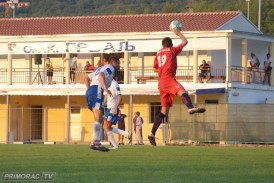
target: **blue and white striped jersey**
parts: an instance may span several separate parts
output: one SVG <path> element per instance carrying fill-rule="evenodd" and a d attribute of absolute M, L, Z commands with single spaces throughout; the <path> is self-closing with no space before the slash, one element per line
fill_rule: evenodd
<path fill-rule="evenodd" d="M 105 79 L 106 87 L 109 88 L 113 79 L 114 74 L 114 70 L 115 71 L 113 66 L 109 64 L 105 65 L 96 69 L 97 70 L 93 73 L 91 73 L 87 76 L 91 79 L 91 85 L 98 85 L 99 87 L 103 87 L 103 86 L 100 82 L 99 77 L 99 73 L 102 72 L 104 73 L 105 77 Z"/>

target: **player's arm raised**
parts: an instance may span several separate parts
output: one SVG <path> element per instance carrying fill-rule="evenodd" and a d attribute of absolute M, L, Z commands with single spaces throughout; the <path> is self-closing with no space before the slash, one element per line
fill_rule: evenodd
<path fill-rule="evenodd" d="M 180 31 L 176 28 L 174 29 L 173 30 L 174 34 L 176 35 L 181 39 L 183 46 L 187 45 L 188 42 L 184 35 L 183 35 L 181 31 Z"/>

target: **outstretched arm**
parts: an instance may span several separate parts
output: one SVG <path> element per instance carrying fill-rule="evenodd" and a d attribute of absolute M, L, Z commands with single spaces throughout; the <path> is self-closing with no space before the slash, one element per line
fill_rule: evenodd
<path fill-rule="evenodd" d="M 174 29 L 173 30 L 174 34 L 177 35 L 181 40 L 184 47 L 188 42 L 184 35 L 183 35 L 181 31 L 180 31 L 176 28 Z"/>

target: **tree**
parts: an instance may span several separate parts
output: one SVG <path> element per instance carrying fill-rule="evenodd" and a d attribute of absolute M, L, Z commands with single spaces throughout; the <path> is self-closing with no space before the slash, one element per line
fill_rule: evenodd
<path fill-rule="evenodd" d="M 164 4 L 162 11 L 164 13 L 172 13 L 176 12 L 176 7 L 174 3 L 168 3 L 168 2 Z"/>
<path fill-rule="evenodd" d="M 126 9 L 126 13 L 127 15 L 132 14 L 136 14 L 136 12 L 134 10 L 130 9 Z"/>
<path fill-rule="evenodd" d="M 143 14 L 144 13 L 145 14 L 149 14 L 150 10 L 147 6 L 146 8 L 145 6 Z"/>

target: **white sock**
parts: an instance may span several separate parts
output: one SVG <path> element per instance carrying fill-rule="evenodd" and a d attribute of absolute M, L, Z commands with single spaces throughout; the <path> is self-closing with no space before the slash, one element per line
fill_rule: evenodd
<path fill-rule="evenodd" d="M 99 126 L 100 130 L 99 133 L 97 137 L 97 141 L 101 142 L 99 141 L 101 141 L 101 137 L 103 132 L 102 123 L 98 124 L 101 126 Z"/>
<path fill-rule="evenodd" d="M 127 131 L 124 131 L 120 129 L 116 128 L 112 128 L 112 132 L 116 133 L 117 134 L 123 135 L 127 137 L 129 134 Z"/>
<path fill-rule="evenodd" d="M 118 147 L 117 143 L 112 132 L 113 131 L 109 131 L 108 133 L 107 131 L 107 134 L 112 145 L 116 148 Z"/>
<path fill-rule="evenodd" d="M 95 143 L 98 141 L 98 136 L 102 136 L 100 134 L 100 130 L 101 124 L 97 121 L 95 121 L 93 125 L 93 129 L 92 142 Z M 100 138 L 99 141 L 100 143 Z"/>

